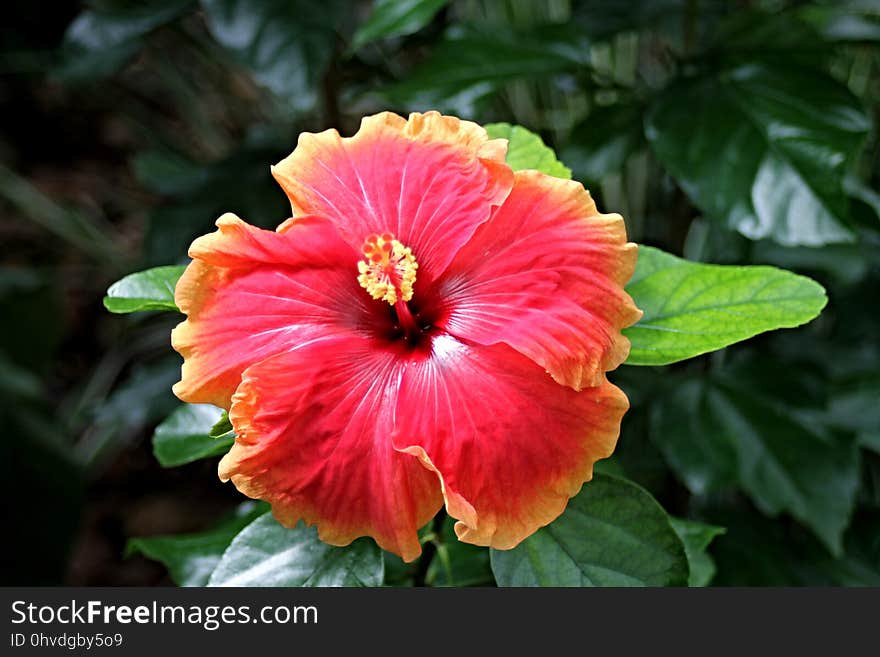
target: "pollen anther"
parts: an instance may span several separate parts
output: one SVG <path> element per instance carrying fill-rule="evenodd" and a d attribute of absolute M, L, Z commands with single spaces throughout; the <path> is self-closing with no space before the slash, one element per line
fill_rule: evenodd
<path fill-rule="evenodd" d="M 370 235 L 366 240 L 363 247 L 364 260 L 358 261 L 358 283 L 375 299 L 385 301 L 393 306 L 399 301 L 408 302 L 412 297 L 418 264 L 410 248 L 397 241 L 390 233 Z"/>

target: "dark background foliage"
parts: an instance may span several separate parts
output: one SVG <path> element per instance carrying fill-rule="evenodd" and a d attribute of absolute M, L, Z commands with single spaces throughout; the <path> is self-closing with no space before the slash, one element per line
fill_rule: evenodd
<path fill-rule="evenodd" d="M 125 273 L 156 265 L 184 263 L 188 244 L 226 210 L 269 228 L 289 213 L 268 166 L 291 152 L 298 133 L 336 127 L 351 135 L 363 114 L 438 109 L 480 122 L 516 122 L 540 134 L 597 198 L 600 208 L 625 215 L 631 239 L 705 262 L 778 265 L 812 276 L 826 287 L 830 301 L 823 315 L 807 327 L 765 335 L 714 354 L 665 368 L 623 367 L 613 377 L 632 399 L 618 450 L 603 469 L 624 474 L 649 489 L 671 514 L 727 528 L 711 545 L 718 585 L 880 585 L 880 296 L 880 211 L 877 121 L 880 96 L 880 8 L 870 0 L 829 1 L 739 0 L 417 0 L 362 2 L 335 0 L 179 0 L 67 2 L 6 2 L 0 37 L 2 136 L 0 140 L 0 334 L 0 410 L 6 539 L 0 584 L 168 584 L 164 568 L 140 556 L 123 556 L 130 537 L 206 529 L 241 499 L 233 488 L 216 480 L 216 458 L 162 470 L 150 450 L 153 427 L 178 405 L 170 392 L 180 366 L 167 341 L 176 317 L 163 314 L 108 315 L 100 303 L 107 286 Z M 485 554 L 477 557 L 475 583 L 486 573 Z"/>

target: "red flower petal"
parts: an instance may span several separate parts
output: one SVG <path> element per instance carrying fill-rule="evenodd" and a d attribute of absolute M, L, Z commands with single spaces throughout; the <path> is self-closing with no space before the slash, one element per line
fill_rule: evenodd
<path fill-rule="evenodd" d="M 389 233 L 412 250 L 420 265 L 420 286 L 441 274 L 456 252 L 471 236 L 477 226 L 489 218 L 492 207 L 500 204 L 509 192 L 513 179 L 511 170 L 504 163 L 506 140 L 489 140 L 484 129 L 476 124 L 433 112 L 411 114 L 408 120 L 388 112 L 362 119 L 360 130 L 352 137 L 343 139 L 335 129 L 316 134 L 303 133 L 294 152 L 271 170 L 289 197 L 294 215 L 313 214 L 329 217 L 337 226 L 344 239 L 355 249 L 360 249 L 367 235 Z"/>
<path fill-rule="evenodd" d="M 458 337 L 487 345 L 505 342 L 546 369 L 560 383 L 577 389 L 602 383 L 606 371 L 612 370 L 627 358 L 630 342 L 619 332 L 642 315 L 622 288 L 634 271 L 637 245 L 627 242 L 623 220 L 618 214 L 599 214 L 591 197 L 580 183 L 559 179 L 534 171 L 517 171 L 513 190 L 488 223 L 481 225 L 468 243 L 459 251 L 433 294 L 445 300 L 445 329 Z"/>
<path fill-rule="evenodd" d="M 504 140 L 491 141 L 481 127 L 432 112 L 404 119 L 388 113 L 366 118 L 357 134 L 345 140 L 334 131 L 302 136 L 296 151 L 273 169 L 297 215 L 274 232 L 259 230 L 228 214 L 218 221 L 218 232 L 195 241 L 190 251 L 193 261 L 178 284 L 175 300 L 188 317 L 173 333 L 172 344 L 185 357 L 182 380 L 174 389 L 183 400 L 228 406 L 238 439 L 220 464 L 220 474 L 248 495 L 269 501 L 278 520 L 289 527 L 301 519 L 318 526 L 320 538 L 341 546 L 363 535 L 373 536 L 381 546 L 411 560 L 420 553 L 417 531 L 445 502 L 461 540 L 508 549 L 556 517 L 591 474 L 594 462 L 612 453 L 628 403 L 622 392 L 606 381 L 604 373 L 624 360 L 630 347 L 619 331 L 641 315 L 623 289 L 635 266 L 635 245 L 628 245 L 620 216 L 599 214 L 584 187 L 535 172 L 512 173 L 504 163 Z M 419 267 L 410 309 L 408 289 L 395 306 L 373 300 L 358 282 L 358 262 L 364 239 L 373 234 L 412 251 Z"/>
<path fill-rule="evenodd" d="M 579 393 L 556 383 L 531 361 L 505 345 L 470 347 L 445 334 L 414 351 L 399 343 L 352 337 L 305 345 L 248 368 L 233 401 L 230 417 L 238 437 L 234 446 L 220 464 L 220 474 L 247 495 L 269 501 L 279 522 L 292 527 L 300 518 L 317 525 L 322 541 L 342 546 L 363 535 L 373 536 L 382 547 L 411 560 L 420 554 L 417 531 L 441 507 L 441 487 L 450 515 L 460 520 L 455 529 L 463 541 L 508 549 L 561 514 L 569 498 L 591 477 L 593 462 L 612 453 L 628 402 L 622 392 L 607 382 Z"/>
<path fill-rule="evenodd" d="M 384 347 L 375 340 L 352 337 L 305 345 L 248 368 L 234 397 L 229 416 L 238 437 L 231 451 L 222 459 L 219 470 L 222 480 L 231 479 L 241 493 L 271 502 L 275 517 L 285 526 L 293 526 L 301 519 L 318 526 L 319 537 L 328 544 L 346 545 L 359 536 L 372 535 L 380 546 L 411 561 L 421 553 L 417 532 L 443 505 L 436 477 L 412 457 L 394 450 L 391 435 L 397 410 L 397 395 L 403 363 L 392 344 Z"/>
<path fill-rule="evenodd" d="M 627 398 L 618 388 L 603 380 L 598 386 L 578 392 L 556 383 L 534 363 L 507 346 L 469 346 L 447 335 L 434 340 L 434 357 L 408 365 L 402 378 L 395 434 L 397 448 L 418 457 L 441 477 L 448 514 L 458 519 L 455 530 L 461 541 L 507 550 L 560 515 L 569 500 L 592 475 L 593 462 L 611 455 L 617 440 L 622 416 L 628 408 Z"/>
<path fill-rule="evenodd" d="M 195 240 L 189 252 L 193 260 L 180 279 L 175 292 L 176 303 L 189 318 L 172 331 L 172 345 L 184 358 L 181 381 L 175 385 L 174 392 L 182 401 L 211 403 L 227 408 L 245 368 L 301 342 L 358 330 L 369 318 L 373 305 L 356 282 L 357 254 L 340 239 L 333 226 L 326 219 L 300 218 L 283 234 L 252 227 L 230 213 L 217 220 L 218 231 Z"/>

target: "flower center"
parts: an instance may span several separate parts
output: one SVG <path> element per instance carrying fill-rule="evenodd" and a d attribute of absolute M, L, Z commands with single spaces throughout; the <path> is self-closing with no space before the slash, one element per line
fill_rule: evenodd
<path fill-rule="evenodd" d="M 412 297 L 418 264 L 410 249 L 395 239 L 393 235 L 386 233 L 381 235 L 370 235 L 366 240 L 363 247 L 364 260 L 358 262 L 358 282 L 374 299 L 385 301 L 393 306 L 401 302 L 408 302 Z"/>
<path fill-rule="evenodd" d="M 425 311 L 424 304 L 410 305 L 418 264 L 410 248 L 406 247 L 389 233 L 369 235 L 363 246 L 364 259 L 358 262 L 358 282 L 374 299 L 387 302 L 391 306 L 389 310 L 391 322 L 385 336 L 392 341 L 402 340 L 412 348 L 431 344 L 426 340 L 434 331 L 433 314 Z"/>

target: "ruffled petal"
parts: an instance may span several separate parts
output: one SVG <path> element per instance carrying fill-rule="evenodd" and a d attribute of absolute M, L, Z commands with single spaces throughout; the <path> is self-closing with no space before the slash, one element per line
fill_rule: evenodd
<path fill-rule="evenodd" d="M 628 401 L 620 390 L 606 382 L 578 393 L 558 384 L 529 359 L 505 345 L 469 346 L 448 335 L 439 335 L 415 350 L 402 344 L 352 336 L 304 344 L 248 368 L 233 398 L 230 417 L 238 439 L 220 465 L 220 476 L 251 497 L 268 500 L 278 521 L 293 527 L 300 519 L 317 526 L 322 541 L 343 546 L 360 536 L 373 536 L 380 546 L 411 561 L 421 553 L 417 532 L 445 502 L 461 540 L 506 550 L 558 516 L 571 498 L 592 475 L 593 462 L 612 453 Z"/>
<path fill-rule="evenodd" d="M 417 532 L 443 505 L 436 477 L 410 456 L 394 450 L 390 434 L 400 410 L 397 405 L 401 374 L 406 367 L 393 345 L 381 345 L 369 339 L 351 337 L 304 345 L 248 368 L 234 397 L 229 416 L 238 438 L 219 466 L 220 478 L 232 481 L 243 494 L 270 502 L 276 518 L 285 526 L 293 526 L 301 519 L 317 526 L 321 540 L 340 547 L 363 535 L 373 536 L 379 545 L 411 562 L 421 553 Z"/>
<path fill-rule="evenodd" d="M 592 476 L 594 462 L 611 454 L 618 438 L 621 418 L 629 406 L 626 396 L 616 387 L 604 380 L 596 386 L 579 392 L 558 384 L 530 360 L 504 344 L 487 347 L 466 345 L 447 335 L 435 338 L 432 357 L 410 363 L 401 380 L 394 440 L 397 448 L 420 459 L 423 464 L 440 476 L 448 513 L 459 520 L 454 529 L 462 541 L 507 550 L 560 515 L 568 502 Z"/>
<path fill-rule="evenodd" d="M 536 171 L 517 171 L 512 192 L 490 220 L 478 228 L 471 240 L 462 248 L 430 294 L 444 300 L 444 329 L 463 339 L 487 345 L 505 342 L 547 370 L 557 382 L 577 390 L 603 382 L 604 372 L 614 369 L 628 357 L 629 343 L 620 330 L 636 322 L 641 314 L 623 288 L 635 269 L 637 245 L 627 242 L 623 219 L 617 214 L 599 214 L 591 197 L 580 183 L 552 177 Z"/>
<path fill-rule="evenodd" d="M 441 273 L 457 251 L 471 236 L 478 225 L 488 220 L 493 207 L 499 205 L 508 194 L 513 181 L 512 170 L 504 163 L 506 140 L 489 140 L 484 129 L 476 124 L 433 112 L 411 114 L 408 120 L 389 112 L 363 118 L 359 131 L 352 137 L 342 138 L 336 130 L 301 134 L 296 148 L 292 154 L 272 168 L 273 174 L 288 195 L 294 215 L 313 214 L 329 217 L 337 226 L 344 239 L 355 249 L 359 249 L 369 234 L 389 233 L 412 250 L 420 264 L 420 277 L 416 289 Z"/>
<path fill-rule="evenodd" d="M 330 221 L 312 217 L 298 218 L 283 234 L 254 227 L 228 213 L 217 221 L 218 231 L 195 240 L 189 252 L 193 259 L 178 283 L 175 292 L 176 303 L 188 318 L 172 331 L 172 345 L 184 358 L 181 381 L 174 386 L 174 392 L 182 401 L 211 403 L 228 409 L 231 397 L 241 380 L 242 372 L 251 365 L 298 344 L 339 334 L 364 330 L 376 308 L 356 282 L 357 255 L 338 235 Z"/>

